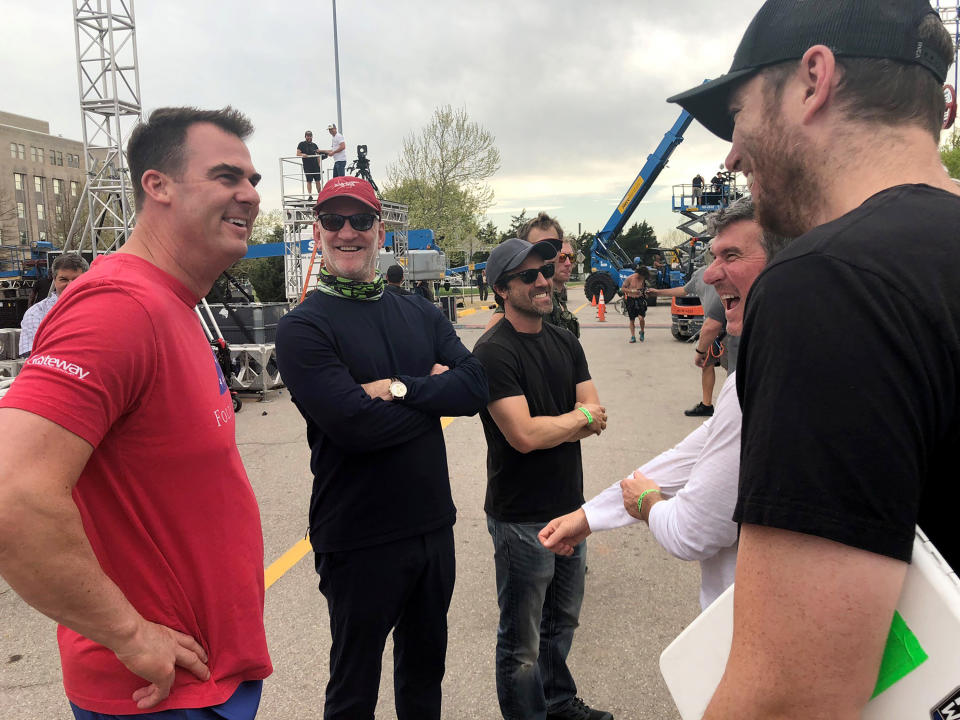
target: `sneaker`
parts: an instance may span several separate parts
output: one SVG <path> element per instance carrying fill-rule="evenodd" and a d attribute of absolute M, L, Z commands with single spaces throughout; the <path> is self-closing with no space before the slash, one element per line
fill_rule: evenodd
<path fill-rule="evenodd" d="M 311 201 L 313 200 L 313 196 L 312 195 L 308 195 L 307 201 Z"/>
<path fill-rule="evenodd" d="M 640 342 L 644 342 L 644 331 L 641 331 L 639 334 L 639 340 Z"/>
<path fill-rule="evenodd" d="M 546 716 L 546 720 L 614 720 L 613 715 L 609 712 L 592 709 L 580 697 L 574 697 L 563 709 L 553 712 L 548 712 Z"/>
<path fill-rule="evenodd" d="M 636 337 L 632 336 L 631 336 L 628 342 L 631 343 L 635 343 L 637 342 Z"/>
<path fill-rule="evenodd" d="M 706 405 L 701 402 L 692 408 L 683 412 L 687 416 L 712 416 L 714 413 L 714 407 L 711 405 Z"/>

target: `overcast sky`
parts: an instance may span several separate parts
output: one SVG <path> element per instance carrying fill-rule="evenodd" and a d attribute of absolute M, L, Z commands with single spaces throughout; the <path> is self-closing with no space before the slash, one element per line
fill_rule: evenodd
<path fill-rule="evenodd" d="M 548 210 L 570 231 L 600 229 L 680 111 L 664 98 L 728 70 L 737 42 L 762 0 L 664 2 L 660 0 L 393 0 L 342 0 L 337 4 L 344 136 L 352 162 L 357 144 L 368 144 L 374 179 L 386 179 L 386 165 L 396 159 L 404 135 L 420 129 L 439 105 L 464 106 L 471 117 L 495 135 L 503 166 L 490 182 L 496 199 L 487 216 L 503 230 L 512 214 Z M 324 147 L 327 123 L 337 121 L 331 0 L 265 3 L 248 0 L 135 0 L 142 105 L 145 113 L 164 105 L 215 107 L 231 104 L 248 114 L 258 129 L 249 144 L 256 167 L 263 175 L 262 208 L 280 207 L 279 157 L 292 154 L 308 126 Z M 52 133 L 82 140 L 72 8 L 70 0 L 0 0 L 0 64 L 5 72 L 0 110 L 48 120 Z M 633 218 L 647 219 L 662 238 L 682 219 L 670 211 L 671 184 L 688 182 L 698 170 L 709 180 L 729 148 L 695 123 Z"/>

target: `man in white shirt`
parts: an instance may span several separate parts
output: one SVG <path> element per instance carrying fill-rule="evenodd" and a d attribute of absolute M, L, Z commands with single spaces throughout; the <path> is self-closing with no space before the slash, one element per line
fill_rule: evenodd
<path fill-rule="evenodd" d="M 345 140 L 343 136 L 338 130 L 336 125 L 331 123 L 327 128 L 332 138 L 331 143 L 331 149 L 324 154 L 332 157 L 334 161 L 333 177 L 345 176 L 346 163 Z"/>
<path fill-rule="evenodd" d="M 552 520 L 538 535 L 543 546 L 565 556 L 592 531 L 606 530 L 646 521 L 657 542 L 673 555 L 684 560 L 698 560 L 701 564 L 701 607 L 705 609 L 734 581 L 739 526 L 732 519 L 737 499 L 740 448 L 741 414 L 737 395 L 735 373 L 730 373 L 720 392 L 713 416 L 676 446 L 664 452 L 571 513 Z M 728 332 L 737 335 L 742 331 L 743 311 L 750 286 L 776 252 L 784 247 L 786 240 L 763 232 L 755 220 L 752 199 L 745 198 L 708 217 L 708 231 L 715 236 L 710 246 L 715 259 L 704 274 L 704 281 L 716 289 L 724 303 Z"/>
<path fill-rule="evenodd" d="M 76 253 L 62 253 L 54 262 L 51 271 L 53 278 L 53 289 L 47 297 L 28 308 L 21 322 L 21 331 L 19 343 L 19 357 L 27 357 L 32 350 L 33 341 L 42 320 L 53 306 L 68 284 L 88 270 L 90 266 L 83 257 Z"/>

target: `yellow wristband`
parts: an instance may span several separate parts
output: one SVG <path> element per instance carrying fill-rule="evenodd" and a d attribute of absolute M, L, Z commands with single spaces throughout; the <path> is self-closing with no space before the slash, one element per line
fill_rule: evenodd
<path fill-rule="evenodd" d="M 587 408 L 582 406 L 576 409 L 580 410 L 584 414 L 588 421 L 588 425 L 592 424 L 593 418 L 591 414 Z"/>

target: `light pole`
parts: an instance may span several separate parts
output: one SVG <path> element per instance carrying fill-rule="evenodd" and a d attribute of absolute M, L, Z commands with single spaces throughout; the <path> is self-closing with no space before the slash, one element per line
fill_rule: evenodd
<path fill-rule="evenodd" d="M 332 0 L 333 18 L 333 32 L 334 40 L 335 62 L 336 95 L 337 107 L 337 128 L 340 133 L 343 133 L 341 104 L 340 80 L 337 23 L 336 0 Z"/>

